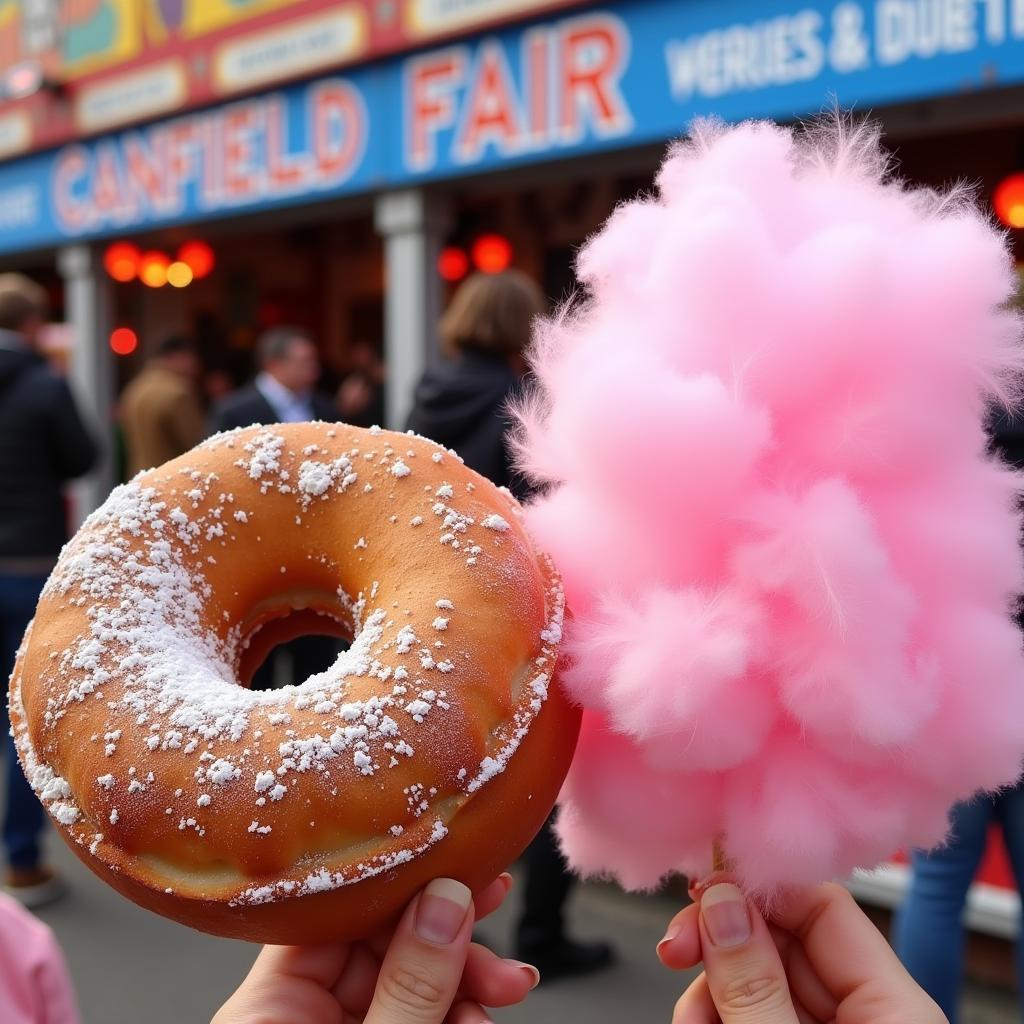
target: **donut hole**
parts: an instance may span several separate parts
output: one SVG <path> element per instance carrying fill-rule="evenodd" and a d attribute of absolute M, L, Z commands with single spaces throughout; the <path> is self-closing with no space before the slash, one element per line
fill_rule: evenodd
<path fill-rule="evenodd" d="M 298 608 L 286 605 L 271 612 L 265 610 L 249 633 L 247 642 L 241 653 L 237 677 L 243 685 L 255 689 L 268 689 L 287 684 L 300 684 L 314 674 L 327 670 L 342 652 L 348 649 L 353 639 L 351 624 L 335 613 L 309 607 Z"/>

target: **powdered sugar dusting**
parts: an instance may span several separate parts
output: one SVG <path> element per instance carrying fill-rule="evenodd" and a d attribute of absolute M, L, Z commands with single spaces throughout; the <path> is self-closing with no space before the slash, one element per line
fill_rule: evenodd
<path fill-rule="evenodd" d="M 186 468 L 177 472 L 186 482 L 175 492 L 149 486 L 146 474 L 116 489 L 65 551 L 44 592 L 44 599 L 82 610 L 86 628 L 53 662 L 42 728 L 53 727 L 73 708 L 88 701 L 98 702 L 103 723 L 91 740 L 110 761 L 110 771 L 94 776 L 95 793 L 105 794 L 101 822 L 116 825 L 122 816 L 111 800 L 153 798 L 178 829 L 203 839 L 220 800 L 252 801 L 252 815 L 242 827 L 255 843 L 274 832 L 269 813 L 278 802 L 295 800 L 289 790 L 306 772 L 337 785 L 412 762 L 417 750 L 401 733 L 447 713 L 451 698 L 437 683 L 458 683 L 457 669 L 471 654 L 459 647 L 458 617 L 453 601 L 441 597 L 408 619 L 409 610 L 375 607 L 379 583 L 350 599 L 339 586 L 338 617 L 356 623 L 353 644 L 326 671 L 279 690 L 252 691 L 236 685 L 237 664 L 248 638 L 217 615 L 219 632 L 206 625 L 208 604 L 215 599 L 208 566 L 232 557 L 234 541 L 271 528 L 262 517 L 258 529 L 237 478 L 240 468 L 255 494 L 290 494 L 300 510 L 347 493 L 360 472 L 403 478 L 412 472 L 386 445 L 367 452 L 313 444 L 291 452 L 284 433 L 272 428 L 219 434 L 201 447 L 233 449 L 233 493 L 212 474 Z M 387 835 L 403 844 L 341 871 L 323 868 L 239 892 L 235 903 L 255 903 L 334 888 L 393 869 L 443 840 L 460 803 L 433 806 L 439 791 L 428 782 L 409 788 L 410 823 L 393 825 Z M 462 802 L 506 766 L 547 695 L 546 680 L 553 667 L 562 614 L 561 592 L 555 585 L 547 595 L 548 611 L 536 683 L 524 689 L 511 719 L 494 731 L 477 773 L 462 771 L 456 783 Z M 100 858 L 113 839 L 98 832 L 92 796 L 76 798 L 69 783 L 38 759 L 24 721 L 19 688 L 11 686 L 17 745 L 33 788 L 58 823 L 88 838 L 88 846 Z M 434 479 L 419 505 L 428 518 L 433 511 L 441 530 L 473 552 L 474 515 L 459 505 L 470 491 Z M 160 768 L 166 756 L 189 760 L 197 789 L 161 793 Z M 376 534 L 348 547 L 374 552 L 378 543 Z M 131 737 L 134 765 L 124 761 L 126 737 Z M 347 501 L 365 501 L 362 488 L 353 488 Z M 407 529 L 392 515 L 390 529 Z M 494 529 L 486 516 L 476 528 Z M 308 517 L 294 516 L 297 529 Z M 292 515 L 278 527 L 291 528 Z M 218 557 L 205 557 L 210 544 Z"/>

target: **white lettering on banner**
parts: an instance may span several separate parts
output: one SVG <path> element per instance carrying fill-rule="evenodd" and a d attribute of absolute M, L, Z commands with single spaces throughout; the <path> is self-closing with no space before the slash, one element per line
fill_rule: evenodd
<path fill-rule="evenodd" d="M 876 0 L 872 3 L 843 0 L 833 6 L 827 21 L 817 10 L 805 9 L 786 16 L 729 26 L 665 43 L 665 55 L 672 97 L 682 102 L 697 96 L 709 98 L 811 80 L 827 69 L 843 75 L 870 68 L 872 63 L 889 68 L 911 60 L 971 52 L 983 44 L 996 45 L 1024 39 L 1024 0 Z"/>
<path fill-rule="evenodd" d="M 32 140 L 32 125 L 25 111 L 16 110 L 0 117 L 0 157 L 6 157 L 25 150 L 30 144 Z"/>
<path fill-rule="evenodd" d="M 993 45 L 1006 44 L 1008 35 L 1018 41 L 1024 38 L 1024 0 L 878 0 L 875 7 L 876 58 L 881 66 L 898 65 L 912 58 L 930 59 L 940 55 L 969 52 L 977 48 L 983 41 Z"/>
<path fill-rule="evenodd" d="M 901 63 L 911 57 L 930 58 L 942 53 L 955 53 L 969 51 L 978 45 L 976 0 L 880 0 L 876 8 L 876 48 L 878 61 L 882 66 Z"/>
<path fill-rule="evenodd" d="M 277 93 L 97 142 L 92 148 L 80 145 L 68 146 L 57 155 L 51 184 L 56 218 L 63 231 L 73 235 L 107 226 L 128 226 L 154 215 L 161 219 L 184 214 L 191 194 L 200 210 L 211 211 L 336 186 L 347 180 L 359 167 L 367 140 L 367 116 L 361 92 L 343 79 L 327 79 L 308 89 L 304 97 L 305 145 L 296 151 L 290 130 L 287 101 Z"/>
<path fill-rule="evenodd" d="M 276 79 L 296 75 L 352 58 L 365 47 L 368 32 L 363 11 L 355 6 L 230 41 L 221 46 L 214 59 L 214 77 L 220 92 L 231 92 L 254 87 Z"/>
<path fill-rule="evenodd" d="M 865 15 L 859 3 L 843 2 L 834 9 L 832 15 L 832 36 L 828 50 L 829 63 L 833 69 L 840 73 L 848 73 L 867 67 L 870 63 L 870 43 L 866 34 Z"/>
<path fill-rule="evenodd" d="M 821 34 L 822 18 L 817 11 L 806 9 L 791 15 L 745 25 L 734 25 L 680 41 L 671 39 L 665 46 L 672 92 L 675 99 L 687 99 L 694 95 L 716 97 L 736 91 L 757 89 L 813 79 L 821 73 L 825 63 L 825 49 Z"/>
<path fill-rule="evenodd" d="M 90 132 L 164 113 L 180 106 L 186 96 L 186 78 L 184 69 L 178 61 L 169 61 L 161 64 L 104 80 L 82 88 L 75 97 L 74 110 L 76 122 L 81 131 Z"/>
<path fill-rule="evenodd" d="M 33 226 L 39 218 L 40 208 L 40 188 L 35 184 L 24 184 L 0 191 L 0 229 L 10 229 Z"/>
<path fill-rule="evenodd" d="M 435 35 L 511 15 L 521 16 L 528 12 L 548 5 L 551 0 L 409 0 L 406 6 L 406 26 L 410 32 L 422 36 Z"/>
<path fill-rule="evenodd" d="M 1000 44 L 1006 39 L 1006 14 L 1004 0 L 984 0 L 984 30 L 986 41 L 992 44 Z"/>
<path fill-rule="evenodd" d="M 451 132 L 448 156 L 453 163 L 464 165 L 480 161 L 491 147 L 504 157 L 577 143 L 588 134 L 598 138 L 620 137 L 632 131 L 633 118 L 620 86 L 629 58 L 629 35 L 621 20 L 607 13 L 570 19 L 550 26 L 539 26 L 524 34 L 514 68 L 498 40 L 485 40 L 474 53 L 466 47 L 454 47 L 408 59 L 403 72 L 404 162 L 413 171 L 427 171 L 437 166 L 439 137 Z"/>

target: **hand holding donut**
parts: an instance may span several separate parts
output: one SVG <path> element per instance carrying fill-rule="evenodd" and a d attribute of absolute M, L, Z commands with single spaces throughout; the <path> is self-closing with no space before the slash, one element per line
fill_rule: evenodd
<path fill-rule="evenodd" d="M 329 1024 L 358 1021 L 373 1024 L 483 1024 L 490 1019 L 480 1004 L 503 1006 L 520 1002 L 538 981 L 537 971 L 527 965 L 501 959 L 488 949 L 470 942 L 473 923 L 499 907 L 513 884 L 510 876 L 504 873 L 472 901 L 467 887 L 448 879 L 435 880 L 411 902 L 398 926 L 363 942 L 301 947 L 266 946 L 245 981 L 215 1016 L 212 1024 L 242 1024 L 258 1017 L 269 1024 Z"/>
<path fill-rule="evenodd" d="M 825 885 L 786 894 L 775 907 L 770 926 L 734 885 L 724 882 L 707 888 L 699 903 L 687 907 L 674 918 L 657 950 L 662 962 L 673 969 L 688 969 L 703 961 L 705 970 L 677 1002 L 672 1024 L 814 1024 L 839 1021 L 843 1024 L 946 1024 L 946 1017 L 906 972 L 881 934 L 864 915 L 848 892 L 839 885 Z"/>

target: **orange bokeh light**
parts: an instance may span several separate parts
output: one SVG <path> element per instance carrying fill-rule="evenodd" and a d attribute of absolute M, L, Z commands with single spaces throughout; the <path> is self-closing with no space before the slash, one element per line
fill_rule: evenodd
<path fill-rule="evenodd" d="M 215 259 L 212 248 L 206 243 L 200 240 L 192 240 L 182 244 L 178 251 L 178 261 L 187 265 L 191 270 L 194 279 L 200 279 L 206 276 L 214 269 Z"/>
<path fill-rule="evenodd" d="M 168 283 L 175 288 L 184 288 L 192 282 L 194 277 L 193 271 L 189 265 L 182 261 L 175 261 L 168 266 L 166 272 L 166 278 Z"/>
<path fill-rule="evenodd" d="M 463 249 L 453 246 L 448 246 L 441 251 L 438 258 L 438 271 L 443 280 L 450 282 L 457 282 L 466 276 L 470 268 L 469 258 Z"/>
<path fill-rule="evenodd" d="M 141 281 L 149 287 L 157 288 L 164 286 L 167 282 L 167 272 L 171 261 L 167 255 L 159 251 L 154 250 L 144 253 L 140 258 L 138 275 Z"/>
<path fill-rule="evenodd" d="M 136 334 L 132 329 L 125 327 L 121 327 L 113 330 L 110 335 L 109 342 L 110 347 L 114 353 L 120 356 L 127 356 L 134 352 L 138 346 L 138 339 Z"/>
<path fill-rule="evenodd" d="M 504 271 L 511 265 L 513 254 L 511 245 L 505 237 L 495 234 L 487 234 L 479 237 L 474 244 L 472 250 L 473 263 L 482 273 L 495 274 Z"/>
<path fill-rule="evenodd" d="M 106 248 L 103 258 L 104 267 L 109 276 L 115 280 L 124 283 L 133 280 L 137 275 L 139 271 L 140 252 L 137 246 L 129 242 L 114 242 Z"/>
<path fill-rule="evenodd" d="M 1009 227 L 1019 229 L 1024 228 L 1024 173 L 1016 173 L 1003 179 L 996 188 L 993 197 L 993 206 L 998 217 L 1003 224 Z"/>

